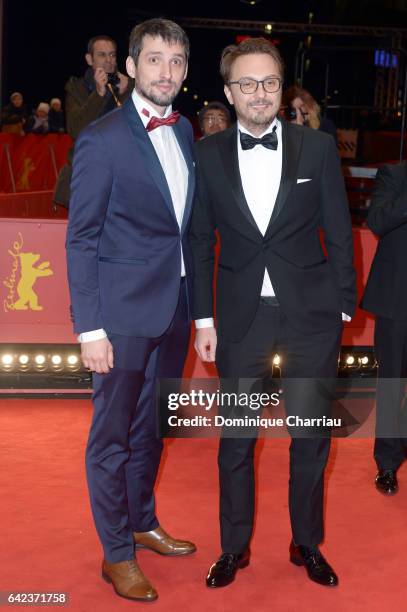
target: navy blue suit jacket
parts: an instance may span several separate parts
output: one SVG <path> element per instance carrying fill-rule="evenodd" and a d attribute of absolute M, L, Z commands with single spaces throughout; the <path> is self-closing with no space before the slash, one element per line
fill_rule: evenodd
<path fill-rule="evenodd" d="M 128 336 L 157 337 L 167 329 L 175 312 L 179 294 L 181 263 L 181 241 L 187 276 L 187 287 L 191 287 L 192 264 L 187 238 L 195 184 L 191 124 L 182 116 L 173 128 L 189 171 L 187 196 L 181 231 L 177 222 L 168 185 L 158 157 L 131 98 L 122 107 L 106 115 L 83 130 L 75 147 L 67 239 L 67 263 L 75 332 L 79 333 L 104 328 L 107 332 Z"/>

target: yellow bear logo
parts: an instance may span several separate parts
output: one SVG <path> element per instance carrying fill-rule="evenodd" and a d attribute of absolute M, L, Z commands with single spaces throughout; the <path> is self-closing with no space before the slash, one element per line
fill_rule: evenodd
<path fill-rule="evenodd" d="M 38 304 L 38 297 L 33 288 L 34 283 L 38 277 L 41 277 L 53 275 L 53 271 L 49 266 L 51 262 L 47 261 L 43 262 L 35 267 L 34 265 L 40 257 L 40 254 L 30 253 L 19 253 L 18 256 L 20 260 L 21 276 L 17 286 L 17 293 L 19 298 L 13 305 L 13 310 L 26 310 L 29 308 L 32 310 L 38 311 L 44 308 Z"/>

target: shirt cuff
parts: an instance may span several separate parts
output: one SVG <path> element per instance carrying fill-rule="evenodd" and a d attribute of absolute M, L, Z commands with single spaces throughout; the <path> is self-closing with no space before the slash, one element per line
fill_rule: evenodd
<path fill-rule="evenodd" d="M 346 321 L 347 322 L 351 321 L 351 317 L 345 313 L 342 313 L 342 321 Z"/>
<path fill-rule="evenodd" d="M 214 327 L 214 319 L 212 318 L 204 318 L 196 320 L 195 319 L 195 323 L 196 329 L 200 329 Z"/>
<path fill-rule="evenodd" d="M 100 340 L 107 337 L 107 335 L 103 328 L 95 330 L 84 332 L 78 335 L 78 342 L 82 343 L 83 342 L 88 342 L 93 341 Z"/>

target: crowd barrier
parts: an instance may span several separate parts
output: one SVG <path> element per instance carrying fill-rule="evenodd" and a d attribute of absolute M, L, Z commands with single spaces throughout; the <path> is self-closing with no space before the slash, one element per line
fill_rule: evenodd
<path fill-rule="evenodd" d="M 59 170 L 66 162 L 68 152 L 72 145 L 72 139 L 66 134 L 57 134 L 41 135 L 31 134 L 24 136 L 14 134 L 0 133 L 0 193 L 12 193 L 53 190 Z"/>
<path fill-rule="evenodd" d="M 51 192 L 40 194 L 38 198 L 25 194 L 24 215 L 21 219 L 10 216 L 14 205 L 8 208 L 2 200 L 10 201 L 24 196 L 0 196 L 0 230 L 2 238 L 0 256 L 1 288 L 0 343 L 67 343 L 76 341 L 72 331 L 69 309 L 69 296 L 66 277 L 66 267 L 65 260 L 66 210 L 59 207 L 56 211 L 52 209 Z M 376 247 L 376 238 L 368 229 L 354 228 L 353 233 L 359 298 L 363 291 Z M 344 326 L 343 345 L 354 346 L 373 346 L 373 318 L 362 310 L 358 309 L 352 321 Z M 2 208 L 9 210 L 9 218 L 1 213 Z M 36 212 L 36 218 L 31 217 Z"/>

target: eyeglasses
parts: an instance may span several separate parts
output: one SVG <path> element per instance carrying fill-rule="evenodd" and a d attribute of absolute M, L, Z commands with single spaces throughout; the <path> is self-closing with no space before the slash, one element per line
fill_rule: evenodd
<path fill-rule="evenodd" d="M 251 94 L 256 92 L 258 88 L 259 84 L 262 84 L 264 91 L 268 93 L 273 93 L 277 92 L 282 87 L 283 79 L 275 77 L 269 77 L 259 81 L 255 79 L 249 78 L 243 78 L 238 81 L 229 82 L 228 85 L 237 84 L 240 86 L 240 89 L 243 94 Z"/>
<path fill-rule="evenodd" d="M 209 125 L 226 123 L 228 122 L 227 118 L 223 116 L 205 115 L 204 117 L 204 121 L 208 123 Z"/>

